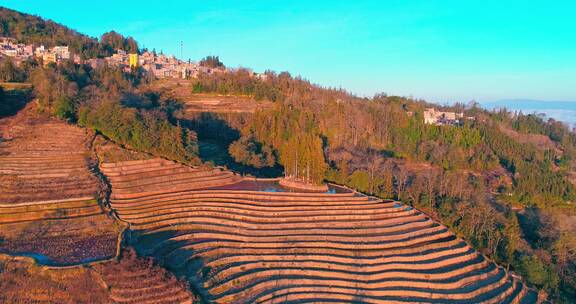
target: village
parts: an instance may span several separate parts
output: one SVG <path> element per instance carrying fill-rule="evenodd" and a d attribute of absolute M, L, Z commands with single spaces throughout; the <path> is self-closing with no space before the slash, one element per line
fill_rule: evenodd
<path fill-rule="evenodd" d="M 135 68 L 141 68 L 159 79 L 168 78 L 178 78 L 185 79 L 190 77 L 195 78 L 200 73 L 216 73 L 225 71 L 225 68 L 216 68 L 206 67 L 190 61 L 186 62 L 178 59 L 172 55 L 157 54 L 154 52 L 145 51 L 141 54 L 135 53 L 128 53 L 123 50 L 118 50 L 112 56 L 101 58 L 95 58 L 83 59 L 77 54 L 71 53 L 68 46 L 55 46 L 49 49 L 43 45 L 36 47 L 34 45 L 18 43 L 13 38 L 0 37 L 0 57 L 9 57 L 17 67 L 23 62 L 28 60 L 35 59 L 41 60 L 43 65 L 47 65 L 51 63 L 59 64 L 66 60 L 70 60 L 76 64 L 85 64 L 89 65 L 93 68 L 97 68 L 106 64 L 108 65 L 120 67 L 123 71 L 128 72 Z"/>

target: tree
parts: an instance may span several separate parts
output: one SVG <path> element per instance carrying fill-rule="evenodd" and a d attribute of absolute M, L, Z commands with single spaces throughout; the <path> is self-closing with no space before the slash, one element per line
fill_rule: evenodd
<path fill-rule="evenodd" d="M 75 105 L 72 100 L 72 99 L 66 96 L 61 96 L 56 102 L 54 106 L 54 114 L 58 117 L 65 120 L 72 122 L 76 121 L 75 112 Z"/>
<path fill-rule="evenodd" d="M 425 175 L 424 175 L 422 180 L 429 206 L 429 209 L 431 213 L 435 213 L 435 208 L 434 208 L 436 185 L 437 185 L 438 177 L 437 173 L 433 170 L 428 170 Z"/>
<path fill-rule="evenodd" d="M 39 99 L 40 110 L 47 111 L 53 111 L 53 108 L 56 102 L 62 98 L 70 98 L 78 93 L 78 87 L 76 83 L 68 80 L 52 66 L 49 66 L 45 68 L 39 68 L 33 71 L 30 78 L 32 84 L 33 84 L 36 95 Z"/>
<path fill-rule="evenodd" d="M 2 58 L 0 62 L 0 81 L 7 82 L 14 82 L 21 81 L 23 80 L 21 76 L 22 72 L 14 65 L 13 61 L 9 58 Z"/>
<path fill-rule="evenodd" d="M 379 170 L 381 170 L 381 167 L 384 161 L 384 160 L 379 154 L 372 150 L 371 150 L 366 160 L 367 162 L 368 171 L 369 175 L 369 193 L 370 193 L 374 194 L 375 192 L 377 175 Z"/>
<path fill-rule="evenodd" d="M 319 184 L 324 180 L 324 174 L 327 168 L 324 158 L 321 139 L 314 135 L 305 133 L 292 136 L 282 146 L 280 150 L 280 162 L 285 169 L 285 176 L 303 180 L 310 183 Z"/>
<path fill-rule="evenodd" d="M 361 170 L 357 170 L 353 172 L 353 173 L 349 178 L 349 184 L 356 189 L 360 190 L 359 191 L 368 193 L 369 192 L 370 182 L 370 178 L 369 174 L 365 171 Z"/>
<path fill-rule="evenodd" d="M 257 168 L 269 167 L 273 167 L 276 162 L 272 148 L 257 142 L 254 138 L 242 137 L 238 140 L 233 142 L 228 149 L 230 154 L 237 162 Z"/>
<path fill-rule="evenodd" d="M 405 166 L 402 166 L 396 165 L 393 171 L 394 173 L 394 178 L 397 190 L 397 195 L 398 199 L 401 195 L 401 194 L 405 192 L 406 188 L 409 184 L 409 182 L 411 178 L 411 173 L 407 170 Z"/>
<path fill-rule="evenodd" d="M 104 48 L 107 48 L 109 52 L 113 53 L 116 50 L 123 50 L 129 53 L 136 53 L 139 51 L 137 42 L 131 37 L 126 38 L 120 34 L 114 31 L 111 31 L 106 33 L 101 36 L 100 41 Z"/>
<path fill-rule="evenodd" d="M 505 232 L 506 245 L 505 258 L 508 262 L 508 267 L 510 267 L 510 264 L 514 261 L 516 252 L 520 243 L 522 238 L 520 228 L 516 214 L 510 211 L 507 215 L 507 219 L 504 234 Z"/>
<path fill-rule="evenodd" d="M 210 68 L 223 68 L 225 67 L 223 63 L 220 60 L 218 56 L 213 56 L 209 55 L 211 56 L 207 56 L 201 60 L 200 60 L 199 64 L 202 66 Z"/>
<path fill-rule="evenodd" d="M 530 282 L 541 288 L 545 288 L 551 290 L 557 289 L 559 283 L 559 279 L 556 273 L 553 272 L 551 268 L 542 261 L 535 255 L 523 255 L 517 263 L 516 267 L 519 272 Z"/>
<path fill-rule="evenodd" d="M 387 198 L 393 198 L 395 194 L 394 181 L 394 175 L 392 169 L 391 163 L 386 163 L 382 169 L 380 175 L 380 180 L 378 184 L 378 190 L 377 192 L 379 196 Z"/>

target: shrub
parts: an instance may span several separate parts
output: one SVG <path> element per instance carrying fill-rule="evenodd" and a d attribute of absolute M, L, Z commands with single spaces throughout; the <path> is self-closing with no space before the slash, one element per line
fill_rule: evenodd
<path fill-rule="evenodd" d="M 67 121 L 71 122 L 75 122 L 76 120 L 76 113 L 75 105 L 71 98 L 65 97 L 60 97 L 56 102 L 54 105 L 54 115 L 61 119 L 67 120 Z"/>
<path fill-rule="evenodd" d="M 526 279 L 529 282 L 540 288 L 544 288 L 548 290 L 553 290 L 557 289 L 559 282 L 558 276 L 550 266 L 546 264 L 542 261 L 535 255 L 524 255 L 517 262 L 517 268 L 518 272 L 522 274 Z"/>
<path fill-rule="evenodd" d="M 95 108 L 83 107 L 79 109 L 78 120 L 80 125 L 92 128 L 118 143 L 132 148 L 136 150 L 151 153 L 160 156 L 190 164 L 199 164 L 197 140 L 195 133 L 181 127 L 172 125 L 160 112 L 156 111 L 139 110 L 122 107 L 118 102 L 104 102 Z"/>

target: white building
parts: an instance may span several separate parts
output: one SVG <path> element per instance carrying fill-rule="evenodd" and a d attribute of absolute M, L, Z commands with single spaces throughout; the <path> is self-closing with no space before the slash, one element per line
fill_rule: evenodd
<path fill-rule="evenodd" d="M 464 118 L 464 114 L 462 113 L 448 112 L 438 111 L 434 108 L 427 108 L 424 112 L 424 124 L 443 125 L 457 125 L 462 123 L 462 119 Z"/>
<path fill-rule="evenodd" d="M 69 48 L 68 46 L 56 46 L 52 49 L 52 53 L 53 51 L 59 59 L 70 59 L 70 55 Z"/>

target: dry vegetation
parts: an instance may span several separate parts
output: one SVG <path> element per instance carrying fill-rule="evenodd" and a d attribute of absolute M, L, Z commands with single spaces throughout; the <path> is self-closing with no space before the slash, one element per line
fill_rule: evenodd
<path fill-rule="evenodd" d="M 125 149 L 99 135 L 94 139 L 94 145 L 98 158 L 100 162 L 117 162 L 133 160 L 143 160 L 151 158 L 152 156 L 148 154 L 131 150 Z"/>
<path fill-rule="evenodd" d="M 521 282 L 474 250 L 444 227 L 421 212 L 396 201 L 378 199 L 353 193 L 275 193 L 243 190 L 201 189 L 218 183 L 225 184 L 225 172 L 200 170 L 157 159 L 151 160 L 101 164 L 102 171 L 110 179 L 112 186 L 111 204 L 121 219 L 129 222 L 138 235 L 134 243 L 140 252 L 158 259 L 177 274 L 187 276 L 195 289 L 208 301 L 222 303 L 316 302 L 320 301 L 376 303 L 386 301 L 452 303 L 530 303 L 536 301 L 536 294 Z M 185 180 L 196 187 L 180 187 L 177 180 Z"/>
<path fill-rule="evenodd" d="M 47 117 L 41 114 L 35 113 L 34 104 L 30 104 L 16 116 L 2 120 L 0 124 L 0 129 L 2 141 L 0 145 L 0 177 L 2 181 L 2 193 L 0 200 L 4 203 L 17 203 L 34 201 L 66 199 L 90 196 L 95 197 L 99 190 L 99 179 L 90 172 L 90 167 L 96 164 L 90 153 L 90 136 L 85 129 L 63 123 Z"/>
<path fill-rule="evenodd" d="M 119 261 L 110 262 L 94 266 L 94 268 L 100 275 L 108 287 L 112 301 L 116 303 L 152 304 L 185 303 L 189 304 L 197 302 L 197 298 L 190 293 L 185 282 L 179 281 L 176 277 L 160 267 L 154 264 L 152 260 L 148 258 L 139 258 L 132 249 L 124 250 L 122 257 Z"/>
<path fill-rule="evenodd" d="M 541 150 L 552 150 L 559 154 L 562 154 L 562 152 L 559 148 L 560 145 L 551 140 L 549 136 L 539 134 L 521 133 L 514 130 L 508 127 L 503 124 L 501 124 L 498 129 L 511 138 L 520 143 L 524 143 L 531 144 Z"/>
<path fill-rule="evenodd" d="M 78 267 L 62 269 L 52 269 L 45 267 L 36 265 L 27 259 L 20 259 L 1 256 L 0 262 L 0 303 L 111 303 L 107 289 L 97 274 L 89 268 L 85 267 Z"/>

